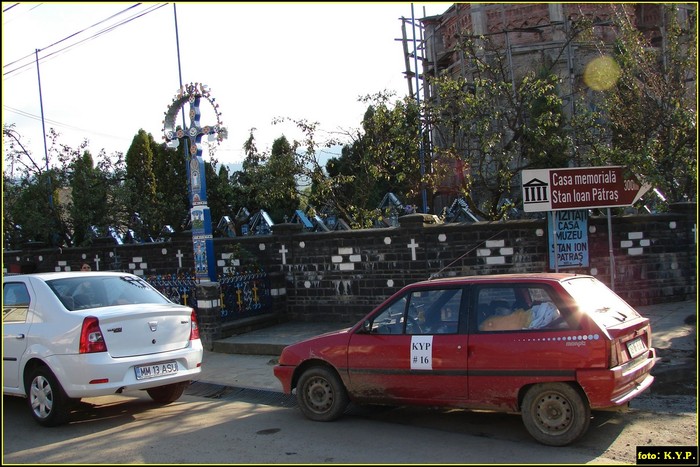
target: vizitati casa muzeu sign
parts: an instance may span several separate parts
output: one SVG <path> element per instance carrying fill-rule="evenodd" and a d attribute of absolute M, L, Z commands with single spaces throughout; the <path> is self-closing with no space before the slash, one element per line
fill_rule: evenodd
<path fill-rule="evenodd" d="M 588 267 L 588 247 L 587 230 L 588 209 L 631 206 L 651 187 L 639 183 L 636 177 L 621 166 L 606 166 L 602 167 L 564 168 L 524 170 L 522 174 L 523 203 L 525 212 L 548 212 L 550 264 L 550 268 L 557 270 L 561 267 Z M 610 230 L 610 220 L 608 224 Z"/>

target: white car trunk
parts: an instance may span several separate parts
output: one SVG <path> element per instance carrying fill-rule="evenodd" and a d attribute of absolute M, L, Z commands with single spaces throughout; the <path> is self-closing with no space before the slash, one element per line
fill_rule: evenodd
<path fill-rule="evenodd" d="M 154 354 L 183 348 L 188 345 L 191 328 L 191 308 L 178 305 L 158 304 L 114 306 L 108 314 L 98 314 L 100 327 L 110 355 L 115 358 Z M 133 312 L 138 308 L 138 314 Z"/>

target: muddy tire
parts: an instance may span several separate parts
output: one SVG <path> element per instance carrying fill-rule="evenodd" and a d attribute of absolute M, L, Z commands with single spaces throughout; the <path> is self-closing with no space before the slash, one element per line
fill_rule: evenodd
<path fill-rule="evenodd" d="M 320 366 L 306 369 L 299 380 L 296 392 L 298 404 L 303 414 L 308 418 L 315 421 L 332 421 L 342 416 L 349 403 L 347 392 L 341 380 L 333 370 Z"/>
<path fill-rule="evenodd" d="M 521 411 L 522 419 L 525 427 L 532 437 L 542 444 L 553 446 L 563 446 L 571 443 L 585 434 L 589 427 L 591 414 L 589 405 L 580 392 L 570 385 L 565 383 L 548 383 L 535 385 L 528 390 L 523 400 Z"/>

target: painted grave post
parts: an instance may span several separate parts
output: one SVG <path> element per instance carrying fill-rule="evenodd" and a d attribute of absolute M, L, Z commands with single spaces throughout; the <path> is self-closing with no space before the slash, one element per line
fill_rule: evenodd
<path fill-rule="evenodd" d="M 168 147 L 177 148 L 181 139 L 187 139 L 188 143 L 185 152 L 190 201 L 195 275 L 201 281 L 217 281 L 216 260 L 214 253 L 211 215 L 207 204 L 205 167 L 202 155 L 201 138 L 206 135 L 210 141 L 216 140 L 219 144 L 227 135 L 226 129 L 222 126 L 218 106 L 211 97 L 207 86 L 200 83 L 191 83 L 181 87 L 165 114 L 164 127 L 164 138 Z M 201 99 L 205 99 L 214 109 L 217 121 L 215 125 L 200 125 L 200 105 Z M 189 112 L 190 122 L 189 127 L 176 127 L 175 121 L 184 103 L 189 103 Z"/>

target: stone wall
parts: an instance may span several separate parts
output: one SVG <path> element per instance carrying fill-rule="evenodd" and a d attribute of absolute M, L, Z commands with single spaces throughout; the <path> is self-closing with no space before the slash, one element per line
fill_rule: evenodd
<path fill-rule="evenodd" d="M 282 266 L 287 278 L 287 311 L 291 319 L 350 322 L 356 321 L 389 295 L 410 282 L 427 279 L 436 274 L 443 276 L 540 272 L 549 270 L 547 224 L 546 220 L 536 220 L 467 224 L 427 224 L 413 222 L 418 216 L 404 216 L 400 228 L 328 234 L 302 234 L 285 236 L 286 260 Z M 588 219 L 589 268 L 563 268 L 559 271 L 592 274 L 610 286 L 632 305 L 640 305 L 694 299 L 696 292 L 695 204 L 688 211 L 662 215 L 612 217 L 611 222 L 613 259 L 611 263 L 607 216 Z M 281 259 L 278 255 L 269 267 L 279 267 Z M 614 284 L 610 277 L 611 264 L 615 271 Z"/>
<path fill-rule="evenodd" d="M 300 224 L 283 224 L 274 226 L 272 235 L 214 239 L 220 272 L 233 265 L 239 270 L 260 267 L 274 278 L 274 308 L 285 320 L 351 323 L 362 317 L 376 305 L 406 284 L 433 276 L 474 275 L 549 271 L 547 220 L 523 220 L 466 224 L 431 224 L 432 216 L 417 214 L 400 217 L 401 226 L 393 228 L 316 233 L 302 232 Z M 675 204 L 673 212 L 667 214 L 622 216 L 610 218 L 610 237 L 607 216 L 593 216 L 588 219 L 589 268 L 562 268 L 560 272 L 590 273 L 609 285 L 628 302 L 635 306 L 674 301 L 695 299 L 697 287 L 696 203 Z M 120 270 L 146 275 L 190 270 L 193 263 L 191 238 L 186 233 L 164 243 L 129 245 L 97 245 L 91 248 L 45 249 L 2 252 L 4 272 L 77 270 L 83 261 L 91 262 L 93 270 Z M 614 284 L 611 280 L 611 264 L 615 273 Z"/>

